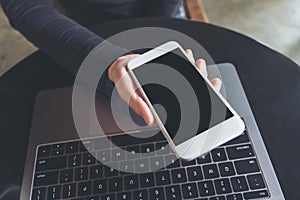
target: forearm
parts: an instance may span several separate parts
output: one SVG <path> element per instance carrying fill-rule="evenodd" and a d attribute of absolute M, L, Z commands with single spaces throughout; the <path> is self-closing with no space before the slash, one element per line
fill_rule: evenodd
<path fill-rule="evenodd" d="M 68 18 L 58 12 L 53 6 L 51 0 L 0 0 L 2 7 L 12 26 L 23 34 L 24 36 L 41 50 L 51 57 L 70 72 L 75 74 L 84 59 L 92 49 L 102 42 L 102 38 Z M 108 48 L 114 48 L 119 49 L 116 46 L 108 44 Z"/>

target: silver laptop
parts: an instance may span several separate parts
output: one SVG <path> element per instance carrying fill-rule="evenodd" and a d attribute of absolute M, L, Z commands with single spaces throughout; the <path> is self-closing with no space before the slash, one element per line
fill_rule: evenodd
<path fill-rule="evenodd" d="M 37 96 L 35 106 L 31 132 L 29 142 L 20 198 L 37 200 L 48 199 L 81 199 L 98 200 L 131 199 L 139 200 L 184 199 L 219 200 L 262 199 L 280 200 L 284 197 L 263 141 L 234 66 L 230 64 L 221 64 L 217 66 L 210 66 L 208 70 L 211 77 L 219 76 L 223 81 L 226 91 L 226 98 L 243 119 L 246 125 L 246 130 L 241 136 L 215 149 L 208 154 L 192 161 L 186 162 L 177 159 L 167 147 L 167 143 L 161 134 L 146 136 L 152 134 L 152 130 L 138 130 L 132 125 L 128 126 L 129 134 L 123 132 L 116 126 L 109 108 L 110 102 L 107 98 L 99 94 L 96 99 L 96 113 L 102 116 L 101 126 L 106 134 L 100 134 L 93 131 L 93 122 L 87 123 L 87 133 L 86 138 L 79 137 L 75 128 L 72 115 L 72 88 L 65 88 L 43 91 Z M 120 151 L 109 145 L 97 145 L 104 138 L 108 138 L 113 144 L 128 152 Z M 130 168 L 150 168 L 148 173 L 132 173 L 125 170 Z M 124 102 L 117 100 L 113 101 L 118 101 L 120 110 L 124 109 Z M 157 165 L 157 169 L 151 170 L 151 163 Z M 143 157 L 138 154 L 146 152 L 148 156 Z M 144 137 L 133 137 L 141 133 Z M 167 167 L 162 163 L 168 163 Z"/>

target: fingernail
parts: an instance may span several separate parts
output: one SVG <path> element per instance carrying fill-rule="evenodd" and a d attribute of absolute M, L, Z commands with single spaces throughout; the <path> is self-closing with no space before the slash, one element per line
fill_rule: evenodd
<path fill-rule="evenodd" d="M 148 126 L 154 125 L 153 124 L 154 120 L 152 114 L 148 116 L 147 122 L 146 122 Z"/>

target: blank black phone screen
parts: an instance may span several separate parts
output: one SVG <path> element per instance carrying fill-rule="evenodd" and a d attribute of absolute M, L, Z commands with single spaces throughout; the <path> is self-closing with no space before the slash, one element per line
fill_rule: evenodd
<path fill-rule="evenodd" d="M 197 69 L 193 66 L 180 49 L 176 49 L 134 69 L 133 72 L 150 102 L 153 105 L 156 112 L 163 123 L 170 136 L 173 140 L 174 144 L 178 145 L 191 138 L 216 125 L 233 116 L 232 112 L 227 107 L 214 91 L 207 83 L 199 73 Z"/>

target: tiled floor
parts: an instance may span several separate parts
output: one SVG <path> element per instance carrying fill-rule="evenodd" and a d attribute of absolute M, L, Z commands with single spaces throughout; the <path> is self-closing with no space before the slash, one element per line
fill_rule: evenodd
<path fill-rule="evenodd" d="M 300 65 L 300 0 L 202 0 L 211 23 L 235 30 L 254 38 L 291 58 Z M 10 27 L 6 18 L 0 9 L 0 75 L 3 73 L 16 63 L 34 51 L 35 51 L 35 47 L 28 42 L 17 32 Z"/>

